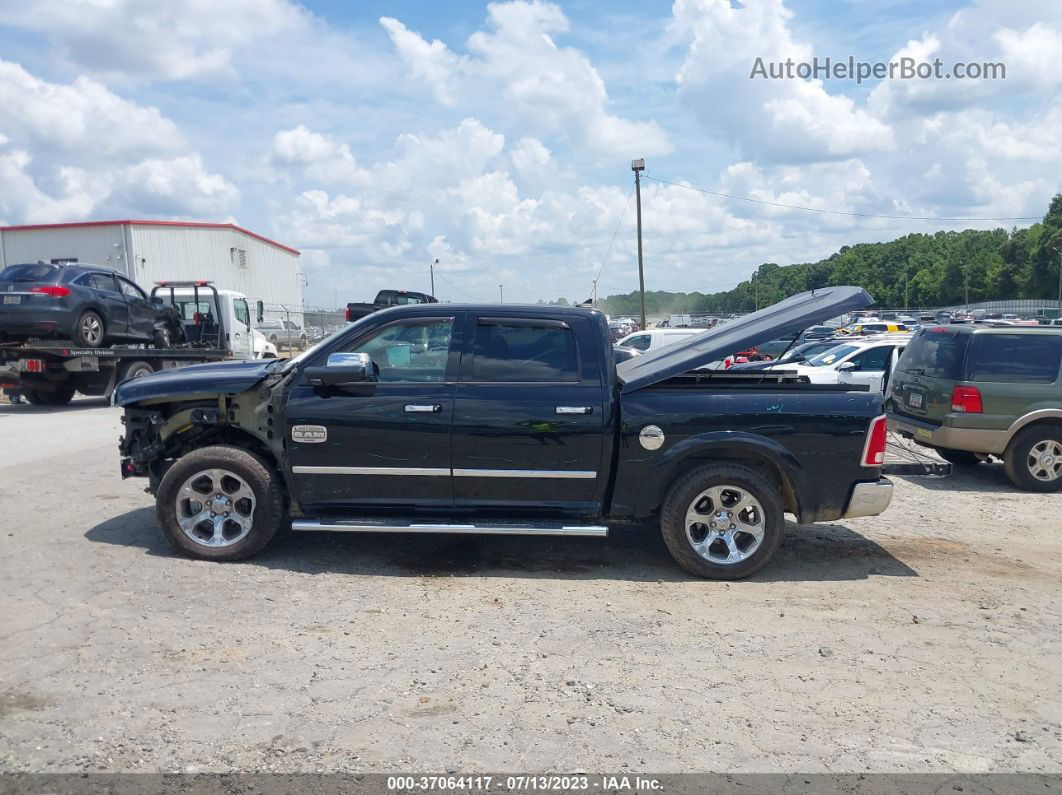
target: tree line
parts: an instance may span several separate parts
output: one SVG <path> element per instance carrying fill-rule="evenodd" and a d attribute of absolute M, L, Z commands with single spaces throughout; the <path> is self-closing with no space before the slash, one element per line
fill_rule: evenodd
<path fill-rule="evenodd" d="M 751 278 L 730 290 L 713 293 L 646 291 L 647 314 L 676 313 L 718 314 L 753 310 L 777 302 L 796 293 L 828 286 L 846 284 L 864 287 L 881 307 L 925 308 L 983 301 L 1028 298 L 1057 298 L 1062 252 L 1062 194 L 1054 196 L 1042 221 L 1026 228 L 982 230 L 940 231 L 930 234 L 909 234 L 892 241 L 845 246 L 823 261 L 782 266 L 775 263 L 762 263 Z M 599 301 L 599 308 L 612 316 L 637 315 L 641 308 L 637 291 L 624 295 L 612 295 Z"/>

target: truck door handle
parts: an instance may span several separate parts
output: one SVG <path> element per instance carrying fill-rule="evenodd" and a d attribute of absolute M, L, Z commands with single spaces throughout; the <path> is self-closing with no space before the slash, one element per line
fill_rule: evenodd
<path fill-rule="evenodd" d="M 416 404 L 408 404 L 404 406 L 405 413 L 441 413 L 442 409 L 441 404 L 428 404 L 424 405 Z"/>
<path fill-rule="evenodd" d="M 554 413 L 563 415 L 570 414 L 579 414 L 586 415 L 591 414 L 593 410 L 591 406 L 557 406 Z"/>

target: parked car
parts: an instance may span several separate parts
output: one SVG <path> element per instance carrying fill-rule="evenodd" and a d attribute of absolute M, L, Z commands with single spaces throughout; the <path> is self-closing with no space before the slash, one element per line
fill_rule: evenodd
<path fill-rule="evenodd" d="M 642 352 L 652 351 L 688 338 L 696 334 L 699 330 L 689 329 L 682 329 L 660 328 L 642 331 L 638 331 L 627 335 L 616 341 L 616 345 L 630 347 Z"/>
<path fill-rule="evenodd" d="M 424 293 L 412 291 L 389 289 L 379 291 L 372 304 L 360 303 L 348 303 L 345 312 L 345 319 L 348 323 L 356 321 L 379 310 L 397 306 L 428 303 L 439 303 L 435 297 Z"/>
<path fill-rule="evenodd" d="M 730 369 L 733 371 L 752 372 L 774 369 L 785 369 L 789 366 L 803 362 L 812 357 L 843 344 L 846 340 L 835 338 L 831 338 L 804 343 L 794 347 L 778 358 L 773 360 L 733 364 Z"/>
<path fill-rule="evenodd" d="M 0 339 L 24 340 L 34 337 L 68 339 L 83 348 L 101 348 L 117 342 L 136 342 L 153 344 L 161 348 L 169 347 L 170 341 L 160 322 L 158 310 L 145 291 L 123 275 L 112 269 L 85 263 L 38 263 L 32 264 L 14 264 L 0 271 Z"/>
<path fill-rule="evenodd" d="M 812 383 L 827 384 L 864 384 L 872 391 L 882 392 L 889 383 L 891 374 L 899 355 L 903 350 L 907 342 L 906 336 L 879 335 L 868 339 L 851 340 L 809 358 L 804 362 L 783 368 L 809 379 Z"/>
<path fill-rule="evenodd" d="M 948 461 L 959 466 L 974 466 L 990 456 L 1001 458 L 1010 481 L 1022 489 L 1045 492 L 1062 490 L 1062 327 L 995 327 L 980 325 L 948 326 L 924 328 L 916 335 L 897 364 L 897 370 L 887 404 L 891 426 L 901 434 L 935 450 Z"/>
<path fill-rule="evenodd" d="M 301 351 L 307 347 L 308 339 L 306 332 L 295 322 L 288 320 L 263 320 L 254 327 L 260 332 L 275 346 L 279 349 L 286 348 L 297 348 Z"/>
<path fill-rule="evenodd" d="M 888 333 L 905 333 L 909 331 L 904 324 L 895 322 L 857 322 L 844 327 L 838 330 L 838 333 L 859 336 Z"/>
<path fill-rule="evenodd" d="M 886 436 L 881 394 L 798 382 L 762 385 L 726 374 L 685 374 L 733 350 L 797 331 L 825 317 L 872 303 L 860 287 L 832 287 L 798 295 L 743 319 L 615 365 L 606 317 L 597 311 L 546 306 L 405 306 L 374 314 L 289 361 L 200 367 L 161 373 L 120 384 L 113 402 L 125 408 L 122 475 L 147 478 L 164 534 L 184 555 L 209 560 L 238 560 L 259 552 L 287 522 L 296 531 L 605 536 L 612 524 L 656 522 L 675 561 L 695 575 L 724 579 L 742 578 L 764 567 L 781 542 L 786 511 L 803 523 L 878 514 L 891 500 L 892 485 L 880 475 Z"/>
<path fill-rule="evenodd" d="M 640 350 L 630 347 L 615 345 L 613 347 L 614 361 L 617 365 L 621 363 L 641 354 Z"/>

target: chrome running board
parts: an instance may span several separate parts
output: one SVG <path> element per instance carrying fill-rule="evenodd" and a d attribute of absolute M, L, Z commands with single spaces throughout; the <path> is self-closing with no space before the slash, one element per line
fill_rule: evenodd
<path fill-rule="evenodd" d="M 583 525 L 553 525 L 545 523 L 532 523 L 523 525 L 492 523 L 487 522 L 475 524 L 453 523 L 405 522 L 392 519 L 369 520 L 363 519 L 346 521 L 333 520 L 326 523 L 316 520 L 297 519 L 292 521 L 292 529 L 296 531 L 319 531 L 369 533 L 449 533 L 483 535 L 558 536 L 589 537 L 607 537 L 608 531 L 607 526 Z"/>

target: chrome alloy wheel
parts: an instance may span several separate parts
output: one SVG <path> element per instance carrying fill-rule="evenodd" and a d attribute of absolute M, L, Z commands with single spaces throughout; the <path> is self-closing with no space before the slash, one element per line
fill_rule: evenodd
<path fill-rule="evenodd" d="M 256 498 L 250 486 L 239 476 L 230 471 L 222 469 L 210 469 L 196 473 L 187 479 L 178 492 L 175 506 L 177 523 L 186 536 L 193 541 L 205 547 L 216 548 L 232 546 L 244 538 L 252 528 Z"/>
<path fill-rule="evenodd" d="M 86 314 L 80 321 L 80 336 L 86 343 L 92 346 L 100 344 L 103 338 L 103 329 L 101 319 L 93 314 Z"/>
<path fill-rule="evenodd" d="M 695 552 L 710 562 L 725 565 L 737 564 L 749 558 L 760 547 L 765 535 L 765 517 L 763 509 L 758 500 L 745 489 L 732 485 L 719 485 L 704 490 L 693 499 L 685 517 L 686 536 Z"/>
<path fill-rule="evenodd" d="M 1027 458 L 1027 467 L 1033 477 L 1042 482 L 1052 482 L 1062 477 L 1062 442 L 1052 439 L 1047 439 L 1032 445 Z"/>

